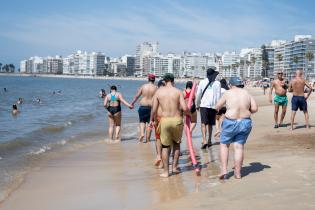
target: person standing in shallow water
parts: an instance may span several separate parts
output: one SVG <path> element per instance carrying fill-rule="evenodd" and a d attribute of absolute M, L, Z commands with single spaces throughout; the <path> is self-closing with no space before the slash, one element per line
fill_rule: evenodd
<path fill-rule="evenodd" d="M 143 96 L 142 97 L 140 101 L 140 106 L 138 111 L 140 124 L 139 122 L 140 132 L 139 139 L 139 143 L 143 143 L 143 140 L 146 134 L 146 141 L 145 143 L 149 142 L 151 137 L 151 129 L 149 126 L 150 118 L 152 103 L 152 99 L 157 89 L 157 85 L 154 85 L 155 79 L 155 75 L 153 74 L 149 74 L 148 77 L 148 83 L 145 84 L 140 87 L 131 104 L 133 106 L 139 98 L 139 97 Z"/>
<path fill-rule="evenodd" d="M 196 126 L 197 120 L 197 113 L 195 101 L 195 97 L 194 96 L 192 103 L 191 110 L 190 108 L 191 116 L 191 123 L 190 132 L 192 132 Z M 193 82 L 191 81 L 187 81 L 185 90 L 183 92 L 184 98 L 188 106 L 188 102 L 191 92 L 192 94 L 191 90 L 193 86 Z"/>
<path fill-rule="evenodd" d="M 271 104 L 272 102 L 272 95 L 273 89 L 275 90 L 274 105 L 275 106 L 274 113 L 274 119 L 275 123 L 274 128 L 282 127 L 286 127 L 285 126 L 283 123 L 284 118 L 285 118 L 288 101 L 286 93 L 287 93 L 288 86 L 285 82 L 285 81 L 283 77 L 283 72 L 281 71 L 277 73 L 277 79 L 271 82 L 271 86 L 269 94 L 269 100 Z M 280 121 L 279 123 L 278 119 L 278 114 L 280 105 L 282 107 L 282 111 Z"/>
<path fill-rule="evenodd" d="M 153 105 L 151 115 L 151 119 L 150 125 L 153 126 L 154 124 L 154 115 L 155 117 L 159 106 L 161 107 L 161 115 L 160 128 L 162 149 L 163 173 L 159 176 L 164 177 L 169 177 L 169 158 L 172 145 L 173 147 L 173 155 L 174 153 L 172 168 L 172 172 L 176 174 L 180 172 L 178 167 L 178 163 L 180 152 L 180 146 L 183 130 L 183 112 L 188 115 L 190 115 L 190 112 L 188 108 L 182 93 L 180 90 L 174 87 L 174 74 L 166 73 L 163 78 L 165 82 L 165 86 L 158 89 L 156 93 L 153 101 Z"/>
<path fill-rule="evenodd" d="M 12 107 L 12 115 L 17 115 L 20 111 L 19 112 L 18 108 L 16 104 L 13 104 Z"/>
<path fill-rule="evenodd" d="M 121 117 L 122 116 L 121 109 L 121 103 L 122 103 L 131 109 L 133 108 L 132 105 L 127 102 L 123 97 L 121 93 L 117 92 L 117 87 L 115 86 L 111 86 L 110 91 L 110 93 L 105 97 L 104 102 L 104 106 L 108 111 L 108 115 L 109 127 L 108 131 L 109 139 L 112 140 L 120 141 Z M 114 129 L 115 131 L 115 136 L 114 133 Z"/>
<path fill-rule="evenodd" d="M 221 85 L 219 81 L 216 81 L 216 78 L 219 72 L 215 71 L 215 67 L 207 69 L 207 78 L 203 80 L 199 83 L 196 95 L 196 104 L 197 110 L 200 109 L 201 122 L 202 138 L 202 144 L 201 149 L 206 149 L 212 145 L 211 139 L 212 137 L 212 130 L 216 120 L 216 114 L 215 105 L 219 100 L 221 96 Z M 208 141 L 207 138 L 207 128 L 208 130 Z"/>
<path fill-rule="evenodd" d="M 258 111 L 258 107 L 255 101 L 251 95 L 247 91 L 242 88 L 243 84 L 241 80 L 236 77 L 232 77 L 230 81 L 231 89 L 226 91 L 222 97 L 219 101 L 216 106 L 216 110 L 219 111 L 225 104 L 227 109 L 226 111 L 225 118 L 222 124 L 222 129 L 220 139 L 220 148 L 221 168 L 221 172 L 219 176 L 220 179 L 224 179 L 227 173 L 228 160 L 229 154 L 229 147 L 231 143 L 233 143 L 234 149 L 234 174 L 235 178 L 240 179 L 241 177 L 241 168 L 243 163 L 244 155 L 244 146 L 252 128 L 252 122 L 250 116 L 254 113 Z"/>
<path fill-rule="evenodd" d="M 309 120 L 309 116 L 307 108 L 307 100 L 311 93 L 312 88 L 303 78 L 303 73 L 300 69 L 296 71 L 296 76 L 289 84 L 289 92 L 293 92 L 293 96 L 291 102 L 291 106 L 292 111 L 291 116 L 291 125 L 290 129 L 293 130 L 294 128 L 294 123 L 296 112 L 299 108 L 304 114 L 305 118 L 305 122 L 306 128 L 310 128 Z M 306 95 L 304 95 L 304 90 L 305 86 L 309 89 Z"/>
<path fill-rule="evenodd" d="M 162 147 L 160 135 L 160 122 L 162 113 L 161 106 L 159 106 L 156 113 L 156 116 L 154 116 L 155 120 L 154 129 L 155 127 L 156 145 L 156 150 L 157 156 L 154 165 L 159 168 L 163 168 L 162 157 Z M 164 80 L 159 80 L 158 84 L 158 88 L 160 88 L 165 86 L 165 84 Z M 154 94 L 153 100 L 154 102 L 154 97 L 156 97 Z"/>

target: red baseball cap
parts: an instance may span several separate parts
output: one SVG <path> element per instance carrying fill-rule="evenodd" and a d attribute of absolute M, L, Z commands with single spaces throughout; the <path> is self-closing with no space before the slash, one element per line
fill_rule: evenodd
<path fill-rule="evenodd" d="M 156 76 L 153 74 L 148 74 L 148 78 L 151 79 L 155 79 Z"/>

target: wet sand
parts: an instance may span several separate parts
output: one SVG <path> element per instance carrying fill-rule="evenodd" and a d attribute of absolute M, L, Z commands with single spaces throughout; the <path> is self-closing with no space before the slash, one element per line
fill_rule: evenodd
<path fill-rule="evenodd" d="M 298 129 L 292 132 L 285 128 L 273 129 L 273 107 L 266 102 L 268 96 L 262 96 L 260 88 L 251 90 L 260 105 L 258 113 L 253 116 L 254 128 L 247 145 L 243 170 L 243 179 L 235 180 L 230 172 L 228 180 L 220 181 L 215 177 L 219 173 L 218 150 L 218 145 L 214 145 L 207 153 L 199 150 L 201 144 L 199 126 L 196 130 L 194 140 L 198 156 L 203 166 L 201 177 L 195 177 L 185 152 L 180 161 L 183 172 L 165 179 L 159 177 L 160 170 L 154 168 L 153 163 L 155 156 L 155 150 L 153 142 L 149 144 L 136 144 L 136 141 L 125 141 L 119 144 L 113 144 L 99 143 L 62 156 L 51 160 L 29 173 L 24 182 L 5 202 L 0 205 L 0 209 L 8 210 L 89 209 L 254 209 L 315 209 L 315 203 L 314 197 L 315 191 L 315 124 L 313 110 L 315 110 L 315 99 L 313 95 L 309 106 L 312 129 L 301 128 L 304 123 L 302 112 L 297 114 Z M 285 122 L 289 122 L 290 111 L 289 107 Z M 229 170 L 232 171 L 233 161 L 229 161 Z"/>

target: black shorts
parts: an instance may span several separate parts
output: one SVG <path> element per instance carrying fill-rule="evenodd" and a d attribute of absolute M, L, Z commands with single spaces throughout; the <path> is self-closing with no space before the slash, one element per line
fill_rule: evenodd
<path fill-rule="evenodd" d="M 214 109 L 202 107 L 200 107 L 201 123 L 207 125 L 215 125 L 216 119 L 216 110 Z"/>
<path fill-rule="evenodd" d="M 226 107 L 222 107 L 217 114 L 217 115 L 221 116 L 221 115 L 226 113 Z"/>
<path fill-rule="evenodd" d="M 151 110 L 151 106 L 140 106 L 138 110 L 139 118 L 140 123 L 149 123 L 150 121 Z"/>

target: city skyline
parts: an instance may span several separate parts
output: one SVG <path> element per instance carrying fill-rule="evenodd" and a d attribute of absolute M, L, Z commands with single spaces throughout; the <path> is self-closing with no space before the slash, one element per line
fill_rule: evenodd
<path fill-rule="evenodd" d="M 135 1 L 130 2 L 126 1 L 110 2 L 93 1 L 76 3 L 72 1 L 60 3 L 60 1 L 48 2 L 35 0 L 25 1 L 12 1 L 2 3 L 6 9 L 0 15 L 0 47 L 0 59 L 2 63 L 13 63 L 17 66 L 19 61 L 33 55 L 53 55 L 58 54 L 67 55 L 78 49 L 89 51 L 100 51 L 110 56 L 116 57 L 126 54 L 134 54 L 134 48 L 139 42 L 159 40 L 163 44 L 160 51 L 164 53 L 171 52 L 179 53 L 184 51 L 209 52 L 237 51 L 245 47 L 255 47 L 274 39 L 284 39 L 289 40 L 295 34 L 315 34 L 315 30 L 311 8 L 315 5 L 314 1 L 279 1 L 275 2 L 269 1 L 236 1 L 230 2 L 200 1 L 196 3 L 192 1 L 161 1 L 157 2 Z"/>

